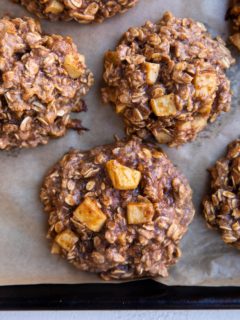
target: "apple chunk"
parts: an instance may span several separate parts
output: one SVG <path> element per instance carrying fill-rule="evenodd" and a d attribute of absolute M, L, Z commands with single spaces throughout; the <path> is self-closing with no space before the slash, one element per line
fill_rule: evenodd
<path fill-rule="evenodd" d="M 106 216 L 99 207 L 96 200 L 89 197 L 87 197 L 76 209 L 74 212 L 73 216 L 75 219 L 83 224 L 89 229 L 94 232 L 99 232 L 102 228 L 107 218 Z"/>
<path fill-rule="evenodd" d="M 173 93 L 170 93 L 172 94 L 162 96 L 158 98 L 154 99 L 151 99 L 150 103 L 153 111 L 154 112 L 156 116 L 167 116 L 174 115 L 177 113 L 177 109 L 175 103 L 175 97 Z"/>
<path fill-rule="evenodd" d="M 127 206 L 127 216 L 128 224 L 141 224 L 151 222 L 154 214 L 154 209 L 152 203 L 143 202 L 141 203 L 129 203 Z"/>
<path fill-rule="evenodd" d="M 68 229 L 66 229 L 55 237 L 55 242 L 62 248 L 69 252 L 73 247 L 78 240 L 79 239 L 76 235 L 75 233 Z"/>
<path fill-rule="evenodd" d="M 160 68 L 160 66 L 159 64 L 146 62 L 145 64 L 146 72 L 146 81 L 148 85 L 152 85 L 156 83 L 158 76 Z"/>
<path fill-rule="evenodd" d="M 111 160 L 107 162 L 106 167 L 110 178 L 112 182 L 115 189 L 122 190 L 132 190 L 136 188 L 137 188 L 141 178 L 141 172 L 137 170 L 128 167 L 120 164 L 117 160 Z"/>

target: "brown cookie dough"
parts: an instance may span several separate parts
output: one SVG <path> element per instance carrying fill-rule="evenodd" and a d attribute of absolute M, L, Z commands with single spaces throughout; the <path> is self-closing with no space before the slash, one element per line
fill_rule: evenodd
<path fill-rule="evenodd" d="M 35 147 L 39 144 L 46 144 L 50 138 L 63 136 L 68 128 L 83 130 L 80 120 L 70 118 L 70 112 L 80 112 L 86 109 L 82 97 L 86 94 L 93 83 L 93 75 L 86 67 L 83 56 L 78 53 L 77 48 L 70 37 L 63 37 L 59 35 L 46 35 L 42 33 L 39 23 L 31 18 L 13 19 L 6 17 L 0 20 L 0 73 L 1 77 L 0 86 L 0 149 L 5 149 L 29 147 Z"/>
<path fill-rule="evenodd" d="M 236 140 L 229 145 L 227 155 L 223 158 L 217 161 L 214 167 L 210 169 L 211 177 L 211 186 L 210 195 L 205 198 L 203 202 L 204 210 L 204 215 L 207 222 L 208 226 L 219 230 L 225 243 L 230 244 L 240 249 L 240 226 L 239 222 L 240 214 L 240 140 Z"/>
<path fill-rule="evenodd" d="M 123 36 L 115 51 L 109 51 L 105 54 L 104 73 L 104 78 L 106 85 L 102 90 L 103 101 L 107 103 L 112 102 L 116 107 L 116 112 L 122 115 L 125 121 L 127 134 L 136 134 L 142 138 L 154 137 L 160 143 L 166 143 L 171 146 L 177 146 L 195 139 L 198 133 L 205 128 L 208 122 L 213 122 L 221 112 L 229 112 L 231 99 L 230 84 L 224 72 L 234 61 L 224 43 L 220 38 L 214 40 L 206 31 L 204 25 L 187 18 L 183 19 L 176 18 L 168 11 L 158 23 L 147 22 L 143 27 L 130 28 Z"/>
<path fill-rule="evenodd" d="M 233 33 L 229 38 L 232 43 L 240 50 L 240 0 L 233 0 L 230 2 L 230 6 L 227 12 L 227 19 L 231 20 L 232 24 Z"/>
<path fill-rule="evenodd" d="M 41 18 L 46 18 L 52 20 L 75 20 L 80 23 L 102 22 L 105 19 L 113 16 L 119 13 L 123 13 L 134 6 L 135 6 L 138 0 L 71 0 L 13 0 L 16 2 L 21 4 L 27 8 L 31 12 L 35 14 Z"/>
<path fill-rule="evenodd" d="M 41 199 L 44 205 L 44 209 L 49 215 L 49 227 L 48 237 L 53 240 L 52 253 L 60 254 L 76 267 L 82 270 L 99 273 L 105 279 L 123 279 L 150 276 L 168 276 L 168 267 L 177 262 L 181 253 L 179 243 L 194 215 L 192 200 L 192 191 L 187 181 L 183 176 L 174 166 L 163 152 L 152 145 L 142 144 L 138 137 L 128 141 L 118 141 L 113 144 L 98 147 L 89 151 L 81 152 L 74 150 L 66 154 L 53 168 L 45 178 L 41 191 Z"/>

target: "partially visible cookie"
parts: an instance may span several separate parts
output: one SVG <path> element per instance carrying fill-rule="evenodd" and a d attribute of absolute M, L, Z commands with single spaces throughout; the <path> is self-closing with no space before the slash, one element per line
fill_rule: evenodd
<path fill-rule="evenodd" d="M 119 13 L 123 13 L 134 6 L 135 6 L 138 0 L 72 0 L 13 0 L 19 3 L 26 7 L 29 11 L 35 14 L 41 18 L 46 18 L 50 20 L 75 20 L 80 23 L 102 22 L 105 19 L 113 16 Z"/>
<path fill-rule="evenodd" d="M 227 12 L 227 19 L 231 20 L 232 24 L 233 33 L 229 38 L 232 43 L 240 50 L 240 0 L 233 0 L 230 2 L 231 4 Z"/>
<path fill-rule="evenodd" d="M 14 148 L 35 147 L 39 144 L 46 144 L 51 137 L 55 138 L 63 136 L 69 128 L 80 131 L 82 128 L 80 120 L 70 118 L 71 112 L 80 112 L 86 109 L 85 105 L 82 99 L 93 83 L 93 75 L 86 66 L 84 56 L 79 54 L 76 46 L 70 37 L 63 37 L 59 35 L 47 35 L 43 33 L 38 22 L 28 17 L 12 19 L 5 17 L 0 20 L 0 71 L 1 75 L 0 88 L 0 149 L 4 150 Z"/>
<path fill-rule="evenodd" d="M 44 209 L 49 215 L 49 228 L 48 237 L 53 241 L 52 252 L 61 255 L 80 270 L 95 272 L 101 275 L 105 279 L 126 279 L 150 276 L 167 276 L 169 267 L 175 263 L 180 256 L 179 241 L 185 233 L 194 215 L 194 210 L 192 202 L 192 191 L 186 179 L 174 166 L 163 152 L 152 145 L 143 144 L 138 137 L 128 141 L 118 141 L 112 144 L 98 147 L 85 152 L 73 150 L 66 154 L 50 171 L 45 178 L 41 191 L 41 199 L 44 205 Z"/>
<path fill-rule="evenodd" d="M 229 145 L 226 156 L 217 161 L 215 165 L 210 169 L 211 177 L 211 187 L 209 196 L 206 197 L 203 202 L 204 210 L 204 215 L 209 227 L 215 228 L 219 230 L 225 243 L 230 244 L 240 249 L 240 140 L 236 140 Z"/>
<path fill-rule="evenodd" d="M 219 38 L 213 39 L 206 30 L 203 24 L 187 18 L 181 19 L 175 17 L 168 11 L 158 23 L 147 22 L 144 26 L 131 28 L 124 34 L 115 50 L 106 52 L 104 66 L 104 78 L 106 85 L 102 90 L 103 101 L 115 105 L 117 113 L 122 115 L 125 121 L 127 135 L 135 134 L 144 139 L 153 137 L 160 143 L 165 143 L 171 146 L 178 146 L 195 139 L 198 133 L 204 129 L 209 122 L 214 122 L 220 113 L 229 111 L 231 99 L 230 83 L 224 72 L 234 61 L 224 42 Z"/>

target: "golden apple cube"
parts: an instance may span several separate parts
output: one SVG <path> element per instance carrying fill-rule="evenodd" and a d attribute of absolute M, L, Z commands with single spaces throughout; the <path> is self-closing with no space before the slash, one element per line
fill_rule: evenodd
<path fill-rule="evenodd" d="M 73 216 L 75 219 L 83 224 L 89 229 L 94 232 L 97 232 L 101 230 L 107 218 L 106 216 L 99 207 L 96 200 L 89 197 L 86 197 L 84 201 L 77 207 L 73 214 Z"/>
<path fill-rule="evenodd" d="M 114 64 L 118 64 L 121 60 L 120 59 L 119 53 L 115 51 L 107 51 L 105 54 L 105 58 L 108 62 L 109 61 Z"/>
<path fill-rule="evenodd" d="M 170 93 L 172 94 L 162 96 L 158 98 L 154 99 L 151 99 L 150 103 L 153 111 L 154 112 L 156 116 L 167 116 L 174 115 L 177 113 L 177 109 L 175 103 L 175 98 L 173 93 Z"/>
<path fill-rule="evenodd" d="M 216 90 L 217 86 L 217 77 L 215 72 L 211 71 L 204 71 L 206 72 L 199 73 L 195 76 L 194 80 L 194 84 L 196 92 L 196 96 L 203 99 L 207 97 L 212 95 Z"/>
<path fill-rule="evenodd" d="M 45 11 L 45 13 L 58 14 L 62 12 L 63 12 L 64 8 L 63 4 L 60 2 L 56 0 L 52 0 L 46 8 Z"/>
<path fill-rule="evenodd" d="M 155 130 L 154 129 L 153 134 L 157 141 L 161 144 L 166 144 L 171 142 L 172 141 L 172 137 L 167 133 L 164 131 L 159 131 Z"/>
<path fill-rule="evenodd" d="M 159 74 L 160 66 L 159 64 L 146 62 L 145 64 L 146 72 L 146 81 L 148 85 L 153 85 L 157 80 Z"/>
<path fill-rule="evenodd" d="M 141 179 L 141 172 L 137 170 L 128 167 L 120 164 L 117 160 L 111 160 L 107 162 L 106 167 L 110 178 L 112 182 L 115 189 L 122 190 L 132 190 L 138 187 L 138 185 Z"/>
<path fill-rule="evenodd" d="M 192 125 L 194 129 L 198 132 L 202 130 L 207 124 L 207 118 L 199 116 L 197 117 L 192 121 Z"/>
<path fill-rule="evenodd" d="M 122 104 L 118 104 L 117 106 L 116 104 L 116 113 L 119 113 L 117 114 L 121 113 L 126 109 L 127 105 Z"/>
<path fill-rule="evenodd" d="M 194 121 L 180 122 L 178 124 L 178 129 L 182 131 L 193 130 L 196 132 L 198 132 L 202 130 L 207 124 L 207 118 L 199 116 L 197 116 L 197 117 L 192 120 Z"/>
<path fill-rule="evenodd" d="M 76 79 L 80 77 L 83 73 L 84 56 L 78 54 L 72 55 L 74 54 L 67 54 L 64 60 L 64 67 L 68 73 L 71 78 Z"/>
<path fill-rule="evenodd" d="M 51 249 L 51 253 L 54 254 L 60 254 L 61 253 L 61 249 L 59 245 L 55 242 L 53 242 Z"/>
<path fill-rule="evenodd" d="M 208 116 L 210 113 L 212 109 L 212 102 L 211 102 L 204 104 L 198 111 L 200 114 Z"/>
<path fill-rule="evenodd" d="M 75 233 L 68 229 L 66 229 L 66 230 L 59 234 L 55 237 L 55 242 L 62 248 L 69 252 L 73 247 L 78 240 L 78 238 Z"/>
<path fill-rule="evenodd" d="M 146 223 L 151 222 L 154 214 L 154 209 L 152 204 L 150 203 L 141 202 L 139 203 L 129 203 L 127 206 L 127 216 L 128 224 L 142 224 Z"/>

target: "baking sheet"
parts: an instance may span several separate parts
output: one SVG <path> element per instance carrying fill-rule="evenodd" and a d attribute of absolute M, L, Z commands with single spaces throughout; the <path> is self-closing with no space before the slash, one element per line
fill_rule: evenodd
<path fill-rule="evenodd" d="M 147 20 L 157 21 L 166 10 L 170 10 L 176 15 L 182 17 L 191 17 L 205 23 L 210 29 L 213 34 L 220 34 L 225 39 L 229 30 L 224 18 L 228 3 L 228 0 L 139 0 L 139 4 L 123 15 L 110 19 L 102 24 L 86 25 L 80 25 L 74 22 L 51 23 L 46 21 L 42 22 L 43 30 L 50 33 L 59 33 L 63 35 L 71 35 L 74 39 L 80 50 L 86 57 L 87 64 L 93 72 L 95 77 L 95 84 L 85 100 L 88 106 L 88 113 L 79 115 L 84 125 L 91 130 L 80 136 L 74 132 L 70 132 L 63 138 L 52 141 L 46 146 L 42 146 L 35 149 L 18 152 L 0 152 L 0 285 L 48 283 L 85 283 L 101 281 L 97 276 L 80 272 L 59 257 L 50 254 L 50 245 L 45 236 L 47 231 L 47 216 L 43 213 L 41 204 L 39 200 L 39 190 L 44 174 L 71 146 L 84 150 L 95 146 L 113 141 L 113 135 L 123 136 L 123 124 L 121 120 L 113 111 L 111 107 L 102 105 L 100 98 L 99 90 L 101 85 L 103 53 L 107 50 L 113 48 L 122 34 L 131 26 L 142 25 Z M 240 131 L 239 126 L 240 114 L 238 110 L 239 102 L 240 59 L 237 63 L 228 73 L 232 81 L 232 88 L 234 92 L 231 112 L 222 116 L 213 124 L 200 134 L 196 141 L 176 149 L 164 148 L 172 160 L 183 172 L 189 180 L 194 192 L 194 201 L 197 211 L 195 218 L 181 244 L 183 255 L 178 264 L 170 269 L 170 278 L 156 280 L 171 285 L 211 285 L 215 286 L 240 285 L 240 252 L 224 244 L 217 232 L 207 229 L 201 214 L 201 199 L 206 189 L 208 175 L 206 169 L 212 165 L 220 155 L 224 153 L 227 143 L 239 136 Z M 23 8 L 6 0 L 0 0 L 0 16 L 7 13 L 18 16 L 29 15 Z"/>

